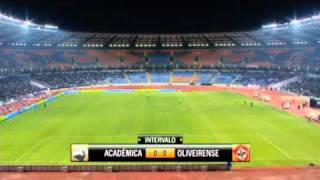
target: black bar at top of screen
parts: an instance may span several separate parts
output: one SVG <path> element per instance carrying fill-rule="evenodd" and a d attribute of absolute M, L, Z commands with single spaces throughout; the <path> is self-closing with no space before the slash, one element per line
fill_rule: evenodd
<path fill-rule="evenodd" d="M 139 135 L 138 138 L 138 144 L 183 144 L 183 137 L 180 135 Z"/>

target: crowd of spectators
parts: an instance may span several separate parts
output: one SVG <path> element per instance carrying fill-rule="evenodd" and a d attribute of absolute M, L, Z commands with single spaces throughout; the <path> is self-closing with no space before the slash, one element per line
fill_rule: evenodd
<path fill-rule="evenodd" d="M 41 92 L 48 89 L 73 88 L 74 87 L 94 85 L 103 85 L 111 83 L 128 83 L 125 74 L 129 72 L 111 71 L 66 71 L 64 72 L 54 72 L 30 73 L 23 75 L 16 75 L 0 77 L 0 104 L 14 100 L 20 100 L 27 96 L 31 97 L 37 93 Z M 289 72 L 283 72 L 277 71 L 275 72 L 237 72 L 237 78 L 231 83 L 246 85 L 250 84 L 262 86 L 267 86 L 271 84 L 279 82 L 297 75 Z M 320 96 L 320 90 L 319 86 L 320 82 L 320 78 L 305 78 L 300 81 L 292 83 L 285 87 L 285 90 L 308 96 Z M 152 79 L 156 78 L 157 73 L 150 72 Z M 38 86 L 31 83 L 33 81 L 38 83 L 42 86 Z M 209 78 L 213 78 L 216 73 L 214 73 Z M 146 76 L 145 72 L 138 72 Z M 222 75 L 228 73 L 221 72 Z M 169 77 L 170 72 L 169 71 L 167 76 Z M 199 77 L 199 81 L 201 81 L 201 77 Z M 166 79 L 169 83 L 169 78 Z"/>
<path fill-rule="evenodd" d="M 267 86 L 284 80 L 290 78 L 294 76 L 296 74 L 290 74 L 292 73 L 278 71 L 276 72 L 255 72 L 251 71 L 253 72 L 243 72 L 241 73 L 241 77 L 235 82 L 236 84 L 247 85 L 251 84 L 252 85 Z"/>
<path fill-rule="evenodd" d="M 0 78 L 0 104 L 6 102 L 13 100 L 21 99 L 27 96 L 44 90 L 51 89 L 69 88 L 83 86 L 96 85 L 112 83 L 118 78 L 124 79 L 124 76 L 119 76 L 120 72 L 107 72 L 91 71 L 89 72 L 58 72 L 36 73 L 25 75 L 14 75 Z M 31 81 L 39 83 L 40 86 L 32 85 Z"/>
<path fill-rule="evenodd" d="M 42 90 L 41 88 L 34 86 L 33 87 L 30 83 L 31 79 L 30 76 L 24 75 L 16 75 L 14 76 L 10 76 L 1 78 L 0 81 L 0 102 L 4 102 L 13 100 L 14 99 L 20 99 L 28 95 L 32 95 L 34 93 L 38 92 Z"/>
<path fill-rule="evenodd" d="M 106 72 L 91 71 L 89 72 L 68 72 L 48 73 L 34 74 L 33 73 L 32 78 L 40 82 L 41 82 L 49 88 L 52 89 L 66 88 L 82 86 L 87 86 L 91 85 L 104 84 L 109 76 L 110 73 Z"/>
<path fill-rule="evenodd" d="M 292 83 L 288 84 L 288 86 L 284 87 L 284 90 L 296 93 L 302 95 L 313 97 L 320 97 L 320 78 L 316 78 L 304 77 L 299 81 Z"/>

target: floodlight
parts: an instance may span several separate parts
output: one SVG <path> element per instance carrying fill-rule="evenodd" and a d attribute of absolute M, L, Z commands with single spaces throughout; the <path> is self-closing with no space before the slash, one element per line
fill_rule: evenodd
<path fill-rule="evenodd" d="M 293 20 L 291 20 L 290 23 L 292 25 L 299 25 L 301 22 L 301 20 L 295 19 Z"/>

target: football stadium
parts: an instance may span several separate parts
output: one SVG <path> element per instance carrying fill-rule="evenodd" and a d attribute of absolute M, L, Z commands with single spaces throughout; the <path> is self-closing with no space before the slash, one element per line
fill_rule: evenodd
<path fill-rule="evenodd" d="M 49 24 L 39 24 L 2 13 L 0 13 L 0 172 L 57 171 L 65 172 L 82 171 L 201 171 L 266 168 L 273 167 L 317 167 L 314 173 L 319 175 L 320 153 L 320 35 L 320 15 L 298 18 L 287 22 L 267 24 L 256 30 L 236 32 L 164 34 L 125 34 L 64 31 L 57 26 Z"/>

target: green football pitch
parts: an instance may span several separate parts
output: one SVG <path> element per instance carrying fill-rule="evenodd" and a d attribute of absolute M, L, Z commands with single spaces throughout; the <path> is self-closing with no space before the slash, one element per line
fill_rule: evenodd
<path fill-rule="evenodd" d="M 47 104 L 47 108 L 41 106 L 14 118 L 0 123 L 0 164 L 71 164 L 70 159 L 70 143 L 136 143 L 138 134 L 181 134 L 184 138 L 184 143 L 251 143 L 251 163 L 239 163 L 235 166 L 297 165 L 302 165 L 310 163 L 320 163 L 320 128 L 302 118 L 297 117 L 263 103 L 236 93 L 224 92 L 172 92 L 164 93 L 144 91 L 124 94 L 81 93 L 63 96 L 55 101 Z M 253 107 L 245 105 L 244 101 L 253 102 Z"/>

